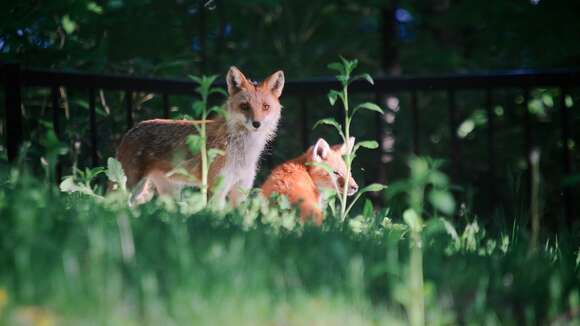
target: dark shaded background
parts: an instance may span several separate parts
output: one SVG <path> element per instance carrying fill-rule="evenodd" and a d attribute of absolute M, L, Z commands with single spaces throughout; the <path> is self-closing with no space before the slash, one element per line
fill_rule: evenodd
<path fill-rule="evenodd" d="M 329 75 L 326 65 L 341 56 L 360 59 L 360 71 L 375 75 L 432 75 L 518 69 L 572 69 L 580 67 L 580 2 L 571 0 L 491 1 L 351 1 L 299 0 L 195 1 L 191 0 L 11 1 L 0 3 L 0 60 L 20 63 L 25 67 L 143 76 L 185 78 L 191 74 L 224 74 L 230 65 L 239 66 L 250 78 L 259 79 L 278 69 L 283 69 L 288 80 Z M 500 172 L 498 179 L 501 202 L 496 207 L 506 207 L 503 214 L 518 218 L 523 208 L 521 185 L 526 161 L 522 155 L 522 96 L 520 91 L 507 89 L 495 94 L 497 120 L 498 156 L 493 158 Z M 484 129 L 483 96 L 480 92 L 462 92 L 457 94 L 464 162 L 466 169 L 458 194 L 468 207 L 485 206 L 489 196 L 480 186 L 488 176 Z M 537 143 L 542 152 L 542 173 L 559 179 L 559 134 L 555 120 L 557 89 L 534 89 L 531 95 Z M 447 104 L 443 93 L 420 94 L 421 120 L 421 146 L 426 154 L 445 158 L 449 151 L 448 129 L 444 120 Z M 65 134 L 62 140 L 75 149 L 68 154 L 68 161 L 87 166 L 87 103 L 82 90 L 62 90 Z M 387 149 L 386 182 L 406 175 L 405 162 L 410 153 L 410 121 L 407 96 L 401 93 L 386 128 L 394 144 Z M 98 104 L 99 133 L 103 146 L 99 154 L 103 159 L 111 155 L 123 131 L 122 93 L 100 92 Z M 42 154 L 43 128 L 50 126 L 48 90 L 32 89 L 24 94 L 24 111 L 27 133 L 33 144 L 31 161 L 36 161 Z M 286 110 L 278 138 L 273 150 L 273 163 L 281 162 L 303 151 L 302 144 L 296 136 L 296 126 L 300 121 L 297 99 L 282 98 Z M 160 115 L 160 99 L 155 94 L 135 95 L 136 121 Z M 355 174 L 362 184 L 375 180 L 380 172 L 374 168 L 381 154 L 365 153 Z M 312 126 L 315 120 L 334 114 L 324 97 L 310 99 L 308 121 Z M 368 113 L 353 125 L 354 133 L 361 139 L 375 137 L 376 116 Z M 191 114 L 191 98 L 172 98 L 172 117 Z M 558 206 L 559 184 L 544 186 L 545 208 Z M 320 135 L 336 141 L 328 130 L 317 130 L 310 135 L 312 142 Z M 572 90 L 571 101 L 578 103 L 578 90 Z M 578 149 L 573 147 L 572 156 L 578 161 Z M 572 126 L 577 125 L 578 117 L 576 113 Z M 362 96 L 353 100 L 370 100 Z M 575 129 L 574 139 L 580 139 Z"/>

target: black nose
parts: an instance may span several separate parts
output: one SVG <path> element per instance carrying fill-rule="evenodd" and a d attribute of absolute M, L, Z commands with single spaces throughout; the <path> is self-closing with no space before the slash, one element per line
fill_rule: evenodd
<path fill-rule="evenodd" d="M 258 121 L 253 121 L 252 124 L 253 127 L 257 129 L 261 126 L 261 123 Z"/>

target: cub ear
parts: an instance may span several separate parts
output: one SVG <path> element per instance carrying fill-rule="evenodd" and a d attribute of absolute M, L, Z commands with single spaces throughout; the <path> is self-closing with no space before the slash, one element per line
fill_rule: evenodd
<path fill-rule="evenodd" d="M 344 155 L 351 152 L 355 144 L 355 137 L 350 137 L 347 143 L 343 143 L 340 149 L 341 154 Z"/>
<path fill-rule="evenodd" d="M 312 151 L 312 160 L 315 162 L 320 162 L 326 159 L 330 150 L 330 146 L 329 145 L 324 139 L 320 138 L 319 138 L 315 144 Z"/>
<path fill-rule="evenodd" d="M 285 81 L 284 73 L 281 70 L 274 73 L 264 80 L 262 84 L 266 89 L 270 91 L 272 95 L 278 98 L 281 96 L 283 89 Z"/>
<path fill-rule="evenodd" d="M 244 75 L 239 69 L 232 65 L 229 70 L 226 77 L 227 89 L 230 96 L 234 95 L 243 89 L 247 89 L 249 84 L 250 84 L 247 79 Z"/>

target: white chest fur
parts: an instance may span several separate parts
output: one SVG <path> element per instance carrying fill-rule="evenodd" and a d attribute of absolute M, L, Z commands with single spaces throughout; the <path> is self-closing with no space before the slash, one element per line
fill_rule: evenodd
<path fill-rule="evenodd" d="M 252 132 L 250 133 L 236 134 L 229 136 L 225 152 L 225 163 L 220 175 L 222 179 L 221 187 L 217 194 L 219 200 L 224 200 L 227 195 L 235 187 L 243 188 L 241 190 L 248 190 L 252 187 L 257 168 L 260 155 L 264 148 L 267 140 L 263 134 L 258 132 Z"/>

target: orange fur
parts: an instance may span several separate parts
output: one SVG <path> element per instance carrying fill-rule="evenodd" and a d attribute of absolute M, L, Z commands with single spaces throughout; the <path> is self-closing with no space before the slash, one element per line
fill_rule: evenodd
<path fill-rule="evenodd" d="M 286 196 L 290 202 L 300 207 L 300 214 L 303 222 L 308 218 L 313 218 L 316 224 L 321 224 L 324 218 L 321 206 L 321 200 L 320 189 L 327 188 L 343 191 L 346 172 L 346 166 L 342 156 L 354 143 L 354 138 L 351 138 L 348 144 L 336 145 L 331 147 L 321 138 L 302 155 L 284 163 L 275 168 L 261 187 L 263 196 L 269 197 L 274 193 Z M 355 192 L 359 188 L 354 179 L 349 177 L 349 195 Z M 335 171 L 332 175 L 322 168 L 311 163 L 326 163 Z"/>

